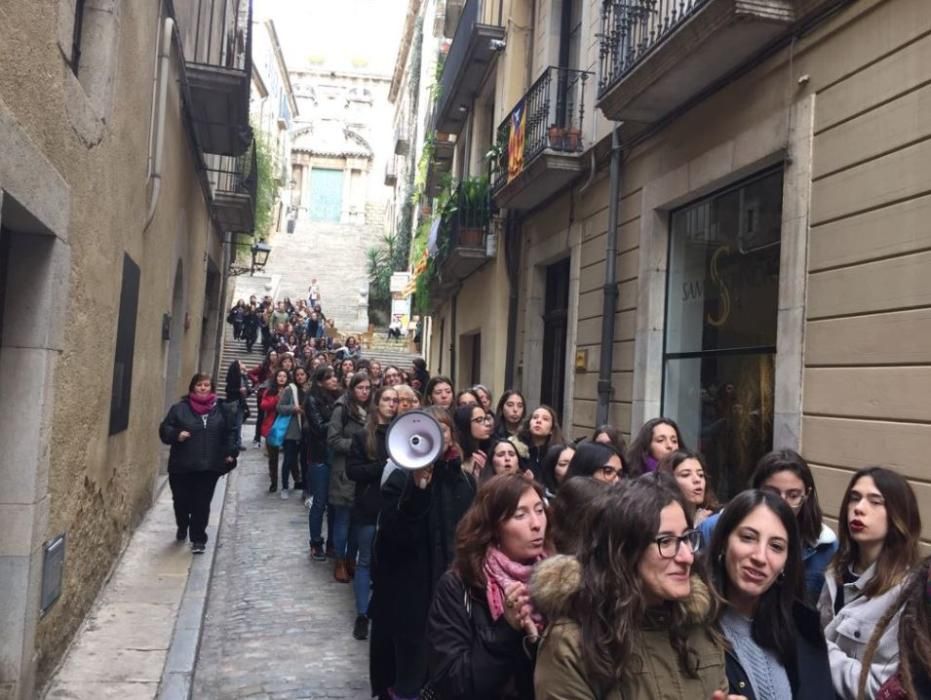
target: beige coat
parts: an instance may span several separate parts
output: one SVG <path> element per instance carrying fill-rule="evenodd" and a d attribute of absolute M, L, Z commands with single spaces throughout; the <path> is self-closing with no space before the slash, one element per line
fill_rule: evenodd
<path fill-rule="evenodd" d="M 648 625 L 641 630 L 638 648 L 639 668 L 606 694 L 599 694 L 588 682 L 582 651 L 579 626 L 565 616 L 567 599 L 578 588 L 580 577 L 578 562 L 572 557 L 556 556 L 540 564 L 532 579 L 531 592 L 535 604 L 552 622 L 540 642 L 534 677 L 535 699 L 542 700 L 709 700 L 716 690 L 727 690 L 724 650 L 707 634 L 712 624 L 706 620 L 710 609 L 709 592 L 698 579 L 693 578 L 693 594 L 680 604 L 685 608 L 690 624 L 688 644 L 697 654 L 697 677 L 693 678 L 681 670 L 677 654 L 671 645 L 668 632 L 670 613 L 652 614 Z"/>

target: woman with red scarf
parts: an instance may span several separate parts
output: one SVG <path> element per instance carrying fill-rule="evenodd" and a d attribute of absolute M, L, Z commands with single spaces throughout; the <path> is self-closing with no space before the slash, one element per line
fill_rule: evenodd
<path fill-rule="evenodd" d="M 183 543 L 190 535 L 192 553 L 204 553 L 207 540 L 206 527 L 209 519 L 210 505 L 218 478 L 235 467 L 238 454 L 235 416 L 218 403 L 211 375 L 198 373 L 193 376 L 189 385 L 189 394 L 171 407 L 158 429 L 161 442 L 171 447 L 168 465 L 169 483 L 172 492 L 177 528 L 176 540 Z"/>
<path fill-rule="evenodd" d="M 430 684 L 443 699 L 491 698 L 513 700 L 533 699 L 533 661 L 536 643 L 544 625 L 543 617 L 534 608 L 529 596 L 528 585 L 535 564 L 544 558 L 547 518 L 541 486 L 516 474 L 495 476 L 481 487 L 472 506 L 463 518 L 457 531 L 456 556 L 451 569 L 439 581 L 428 618 L 427 638 L 430 649 Z"/>

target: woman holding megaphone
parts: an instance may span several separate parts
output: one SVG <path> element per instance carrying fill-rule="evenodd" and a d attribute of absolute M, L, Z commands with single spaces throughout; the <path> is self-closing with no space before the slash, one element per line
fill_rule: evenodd
<path fill-rule="evenodd" d="M 389 457 L 397 466 L 388 475 L 381 488 L 382 501 L 373 555 L 373 588 L 369 611 L 371 622 L 370 671 L 373 695 L 383 698 L 417 698 L 427 680 L 427 659 L 424 641 L 428 610 L 438 581 L 454 559 L 456 526 L 473 501 L 476 489 L 474 477 L 464 472 L 450 414 L 444 407 L 406 413 L 389 428 L 387 442 Z M 437 438 L 433 451 L 425 453 L 418 450 L 433 439 L 422 440 L 417 427 L 419 420 L 428 438 L 431 430 Z M 427 465 L 418 469 L 409 468 L 423 463 L 426 453 Z M 399 445 L 412 446 L 411 451 L 394 448 Z"/>

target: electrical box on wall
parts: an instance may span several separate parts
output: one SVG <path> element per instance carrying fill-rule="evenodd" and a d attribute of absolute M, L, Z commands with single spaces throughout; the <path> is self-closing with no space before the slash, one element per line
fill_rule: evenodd
<path fill-rule="evenodd" d="M 61 534 L 43 545 L 43 563 L 41 585 L 40 615 L 44 615 L 58 599 L 61 593 L 66 545 L 65 534 Z"/>
<path fill-rule="evenodd" d="M 581 349 L 576 351 L 575 360 L 575 369 L 577 373 L 583 373 L 588 371 L 588 349 Z"/>

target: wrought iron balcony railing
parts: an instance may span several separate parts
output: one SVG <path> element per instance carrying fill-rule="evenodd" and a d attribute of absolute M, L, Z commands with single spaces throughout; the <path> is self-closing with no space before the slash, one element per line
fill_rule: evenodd
<path fill-rule="evenodd" d="M 600 52 L 601 76 L 598 88 L 599 98 L 699 8 L 704 4 L 707 0 L 603 0 L 602 11 L 602 32 L 600 36 Z"/>
<path fill-rule="evenodd" d="M 582 135 L 585 111 L 585 86 L 591 72 L 559 67 L 548 67 L 498 127 L 496 141 L 496 156 L 493 162 L 493 190 L 497 191 L 513 179 L 540 154 L 547 150 L 558 153 L 571 154 L 582 152 L 585 148 Z"/>
<path fill-rule="evenodd" d="M 209 157 L 213 164 L 207 166 L 207 174 L 212 194 L 211 204 L 215 218 L 223 230 L 235 233 L 252 233 L 255 227 L 258 181 L 258 163 L 255 140 L 252 140 L 246 151 L 241 156 L 215 156 Z"/>
<path fill-rule="evenodd" d="M 439 95 L 437 100 L 435 125 L 441 131 L 449 133 L 459 133 L 466 121 L 466 114 L 486 72 L 489 64 L 494 58 L 506 33 L 502 20 L 502 4 L 483 0 L 466 0 L 445 60 L 439 84 Z"/>

